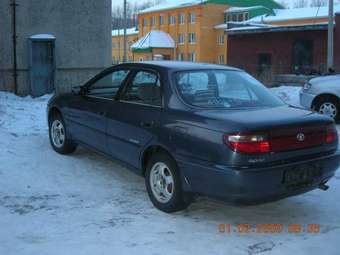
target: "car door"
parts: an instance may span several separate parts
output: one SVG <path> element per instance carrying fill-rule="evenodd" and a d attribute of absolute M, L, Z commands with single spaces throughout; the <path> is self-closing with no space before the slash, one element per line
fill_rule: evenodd
<path fill-rule="evenodd" d="M 112 111 L 108 112 L 108 144 L 111 155 L 137 168 L 139 167 L 139 159 L 144 147 L 157 135 L 160 116 L 162 108 L 162 102 L 160 76 L 157 72 L 146 70 L 136 70 L 131 73 L 126 85 L 120 92 L 118 100 L 116 101 Z"/>
<path fill-rule="evenodd" d="M 76 96 L 69 106 L 67 112 L 68 117 L 72 120 L 71 134 L 74 139 L 104 153 L 109 154 L 109 150 L 107 144 L 107 139 L 106 135 L 107 127 L 107 119 L 106 115 L 109 109 L 112 109 L 113 103 L 117 93 L 121 85 L 127 76 L 129 71 L 125 69 L 123 70 L 115 70 L 98 78 L 90 84 L 86 85 L 85 90 L 86 90 L 85 94 Z"/>

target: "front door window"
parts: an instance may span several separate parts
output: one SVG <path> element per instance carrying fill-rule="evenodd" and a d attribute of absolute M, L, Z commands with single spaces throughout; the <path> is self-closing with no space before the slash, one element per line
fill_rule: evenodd
<path fill-rule="evenodd" d="M 128 75 L 129 71 L 127 70 L 118 70 L 106 75 L 95 82 L 88 88 L 88 92 L 87 95 L 92 96 L 101 97 L 111 99 L 113 99 L 118 91 L 120 87 Z"/>

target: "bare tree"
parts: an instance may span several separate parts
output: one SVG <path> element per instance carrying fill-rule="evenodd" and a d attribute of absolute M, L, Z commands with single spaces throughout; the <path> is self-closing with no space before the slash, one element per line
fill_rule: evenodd
<path fill-rule="evenodd" d="M 133 4 L 127 2 L 127 24 L 128 28 L 137 26 L 136 16 L 138 12 L 142 10 L 163 2 L 165 0 L 150 0 L 140 3 L 136 2 Z M 123 5 L 116 5 L 112 7 L 112 29 L 122 29 L 124 25 L 123 9 Z"/>
<path fill-rule="evenodd" d="M 296 0 L 294 3 L 294 8 L 301 8 L 308 7 L 308 0 Z"/>
<path fill-rule="evenodd" d="M 327 6 L 328 0 L 312 0 L 310 6 L 313 7 Z"/>

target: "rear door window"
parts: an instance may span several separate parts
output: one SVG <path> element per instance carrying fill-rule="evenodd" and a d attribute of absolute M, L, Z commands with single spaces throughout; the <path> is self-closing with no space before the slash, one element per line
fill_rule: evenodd
<path fill-rule="evenodd" d="M 159 75 L 153 72 L 147 71 L 138 71 L 129 83 L 125 90 L 120 97 L 120 100 L 133 103 L 138 103 L 148 105 L 157 106 L 161 106 L 161 87 L 160 82 Z"/>

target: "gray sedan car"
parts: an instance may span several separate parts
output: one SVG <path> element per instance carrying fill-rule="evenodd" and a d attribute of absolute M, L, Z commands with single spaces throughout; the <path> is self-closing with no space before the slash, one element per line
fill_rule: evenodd
<path fill-rule="evenodd" d="M 332 75 L 328 76 L 320 77 L 312 79 L 307 83 L 305 84 L 303 88 L 300 92 L 300 101 L 301 105 L 309 109 L 312 109 L 321 113 L 329 116 L 339 121 L 340 119 L 340 75 Z"/>

